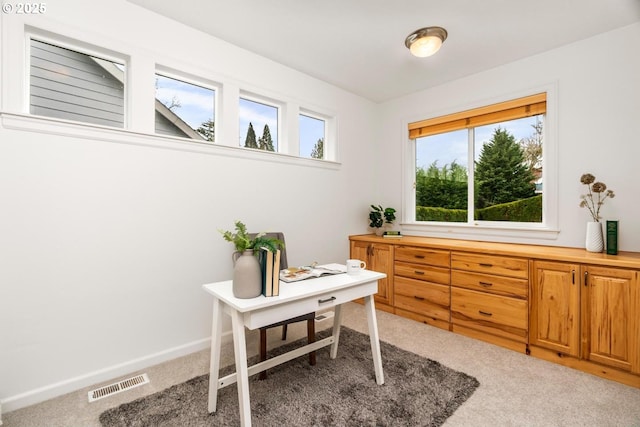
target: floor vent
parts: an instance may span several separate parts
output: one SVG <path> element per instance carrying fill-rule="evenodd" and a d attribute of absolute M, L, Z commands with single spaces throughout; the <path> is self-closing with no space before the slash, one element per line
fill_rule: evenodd
<path fill-rule="evenodd" d="M 93 402 L 100 399 L 149 383 L 149 379 L 147 373 L 123 380 L 117 383 L 111 384 L 88 392 L 88 401 Z"/>

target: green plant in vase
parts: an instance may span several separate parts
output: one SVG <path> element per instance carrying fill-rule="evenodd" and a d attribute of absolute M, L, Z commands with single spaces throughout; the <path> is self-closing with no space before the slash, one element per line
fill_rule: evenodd
<path fill-rule="evenodd" d="M 395 212 L 397 211 L 393 208 L 384 208 L 380 205 L 371 205 L 371 210 L 369 214 L 369 227 L 379 230 L 375 233 L 377 234 L 381 232 L 381 228 L 386 225 L 391 226 L 396 219 Z"/>
<path fill-rule="evenodd" d="M 248 232 L 245 224 L 240 221 L 235 221 L 235 232 L 220 230 L 218 230 L 226 241 L 233 243 L 236 251 L 242 253 L 248 250 L 258 249 L 264 247 L 275 253 L 279 249 L 284 248 L 284 244 L 281 240 L 271 237 L 266 236 L 265 232 L 259 233 L 252 238 Z"/>
<path fill-rule="evenodd" d="M 229 231 L 219 230 L 225 240 L 233 243 L 236 250 L 232 257 L 234 262 L 233 279 L 233 293 L 236 298 L 253 298 L 262 295 L 262 276 L 261 267 L 257 257 L 260 248 L 266 248 L 274 253 L 279 249 L 284 248 L 284 242 L 276 238 L 266 236 L 264 232 L 259 233 L 254 236 L 247 232 L 245 224 L 240 221 L 235 221 L 235 232 Z"/>

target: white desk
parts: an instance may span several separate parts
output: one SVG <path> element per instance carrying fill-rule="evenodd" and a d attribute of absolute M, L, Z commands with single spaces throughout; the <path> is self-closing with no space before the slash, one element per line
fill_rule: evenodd
<path fill-rule="evenodd" d="M 373 295 L 378 291 L 378 280 L 386 277 L 385 274 L 366 270 L 357 275 L 337 274 L 290 283 L 280 282 L 280 296 L 266 298 L 262 296 L 250 299 L 240 299 L 233 297 L 231 280 L 203 285 L 203 289 L 214 297 L 213 309 L 210 373 L 208 411 L 216 412 L 218 389 L 237 382 L 241 426 L 251 426 L 251 415 L 248 377 L 287 361 L 331 344 L 330 357 L 335 358 L 337 354 L 341 321 L 341 304 L 363 297 L 365 302 L 376 381 L 380 386 L 384 381 L 375 309 Z M 247 354 L 244 328 L 254 329 L 311 312 L 333 307 L 335 311 L 333 328 L 331 336 L 251 366 L 247 366 Z M 236 372 L 223 378 L 219 378 L 219 368 L 222 328 L 223 312 L 231 315 Z"/>

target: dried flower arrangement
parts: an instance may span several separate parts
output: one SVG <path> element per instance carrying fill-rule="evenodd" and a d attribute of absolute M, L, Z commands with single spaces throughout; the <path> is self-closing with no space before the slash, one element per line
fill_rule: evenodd
<path fill-rule="evenodd" d="M 587 207 L 594 221 L 598 223 L 601 218 L 599 213 L 602 206 L 607 198 L 614 198 L 615 194 L 612 190 L 608 190 L 606 185 L 602 182 L 595 182 L 595 176 L 589 173 L 581 175 L 580 182 L 588 187 L 588 194 L 581 195 L 580 207 Z"/>

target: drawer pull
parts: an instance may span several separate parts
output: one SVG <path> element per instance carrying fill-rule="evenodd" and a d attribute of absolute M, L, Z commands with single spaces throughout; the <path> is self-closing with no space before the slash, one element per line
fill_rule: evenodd
<path fill-rule="evenodd" d="M 415 258 L 421 259 L 423 259 L 426 257 L 423 255 L 415 255 L 414 254 Z"/>
<path fill-rule="evenodd" d="M 492 313 L 483 311 L 481 310 L 479 310 L 479 312 L 481 315 L 488 316 L 492 316 Z"/>
<path fill-rule="evenodd" d="M 484 287 L 491 287 L 493 284 L 489 282 L 486 282 L 480 281 L 479 284 Z"/>
<path fill-rule="evenodd" d="M 494 266 L 490 263 L 480 263 L 478 264 L 482 267 L 491 267 Z"/>
<path fill-rule="evenodd" d="M 424 275 L 424 272 L 422 271 L 415 271 L 413 272 L 417 275 Z"/>
<path fill-rule="evenodd" d="M 331 297 L 326 299 L 322 299 L 318 300 L 318 303 L 321 304 L 329 302 L 336 300 L 336 297 L 334 296 Z"/>
<path fill-rule="evenodd" d="M 419 296 L 414 296 L 415 299 L 421 301 L 422 301 L 426 298 Z"/>

